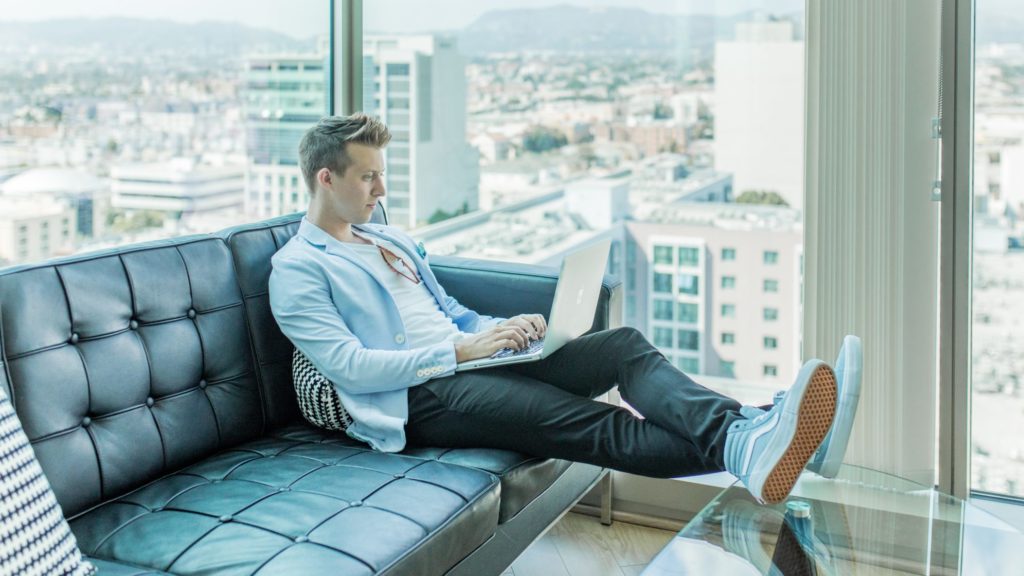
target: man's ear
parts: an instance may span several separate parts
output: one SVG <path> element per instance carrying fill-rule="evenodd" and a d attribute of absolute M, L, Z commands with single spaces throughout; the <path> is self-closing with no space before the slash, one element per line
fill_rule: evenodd
<path fill-rule="evenodd" d="M 324 167 L 319 170 L 316 175 L 316 179 L 319 184 L 324 187 L 329 187 L 332 183 L 333 175 L 328 168 Z"/>

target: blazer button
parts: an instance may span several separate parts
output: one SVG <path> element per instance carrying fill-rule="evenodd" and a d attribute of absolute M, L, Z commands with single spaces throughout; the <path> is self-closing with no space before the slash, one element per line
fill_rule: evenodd
<path fill-rule="evenodd" d="M 405 341 L 405 335 L 400 333 L 395 336 L 395 342 L 399 344 L 403 344 Z"/>

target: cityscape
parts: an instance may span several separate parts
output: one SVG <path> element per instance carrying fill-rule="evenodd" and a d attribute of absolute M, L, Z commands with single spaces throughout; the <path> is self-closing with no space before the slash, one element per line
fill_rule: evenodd
<path fill-rule="evenodd" d="M 801 363 L 803 239 L 803 25 L 801 13 L 688 17 L 683 26 L 642 10 L 596 10 L 562 7 L 487 12 L 462 30 L 391 34 L 384 23 L 366 22 L 363 49 L 363 110 L 386 120 L 394 136 L 386 152 L 388 222 L 411 231 L 432 253 L 556 266 L 567 252 L 604 238 L 613 240 L 607 271 L 624 279 L 623 323 L 639 328 L 681 370 L 717 381 L 741 382 L 764 398 L 793 379 Z M 0 19 L 0 268 L 134 242 L 204 232 L 305 209 L 309 197 L 297 165 L 297 142 L 304 130 L 328 113 L 331 65 L 327 32 L 304 38 L 235 24 L 103 19 L 24 23 L 4 22 Z M 1024 417 L 1024 366 L 1018 358 L 1012 310 L 1023 307 L 1024 261 L 1020 216 L 1024 211 L 1024 44 L 980 39 L 977 53 L 973 398 L 976 414 L 1000 415 L 974 419 L 973 486 L 979 490 L 1024 495 L 1024 446 L 1005 426 Z M 534 29 L 530 22 L 572 22 L 568 29 Z M 646 34 L 611 34 L 615 27 L 652 31 Z M 110 30 L 128 27 L 133 34 L 111 35 Z M 753 108 L 772 110 L 751 121 Z"/>

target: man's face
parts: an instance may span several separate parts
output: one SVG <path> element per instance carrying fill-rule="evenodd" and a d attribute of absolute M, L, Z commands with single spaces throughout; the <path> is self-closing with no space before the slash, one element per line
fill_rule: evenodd
<path fill-rule="evenodd" d="M 330 171 L 324 179 L 328 182 L 321 181 L 321 191 L 317 194 L 324 194 L 323 202 L 335 216 L 350 224 L 362 224 L 369 221 L 378 201 L 387 194 L 383 182 L 384 163 L 382 149 L 355 143 L 348 143 L 346 149 L 351 162 L 343 175 Z"/>

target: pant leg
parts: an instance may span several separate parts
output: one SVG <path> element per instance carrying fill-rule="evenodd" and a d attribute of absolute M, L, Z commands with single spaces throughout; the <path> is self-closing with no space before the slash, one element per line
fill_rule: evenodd
<path fill-rule="evenodd" d="M 675 477 L 721 470 L 721 466 L 706 459 L 693 443 L 668 431 L 651 421 L 638 418 L 628 410 L 580 396 L 559 388 L 505 369 L 491 369 L 459 373 L 450 377 L 432 380 L 409 390 L 409 420 L 405 431 L 410 444 L 450 447 L 484 447 L 506 449 L 543 457 L 567 459 L 652 477 Z"/>
<path fill-rule="evenodd" d="M 581 396 L 593 397 L 605 392 L 617 383 L 622 397 L 646 418 L 673 434 L 688 440 L 702 453 L 703 458 L 724 467 L 724 449 L 727 429 L 732 422 L 741 417 L 739 413 L 740 403 L 700 385 L 676 368 L 636 329 L 627 327 L 589 334 L 570 342 L 554 354 L 539 362 L 516 365 L 510 369 Z"/>

